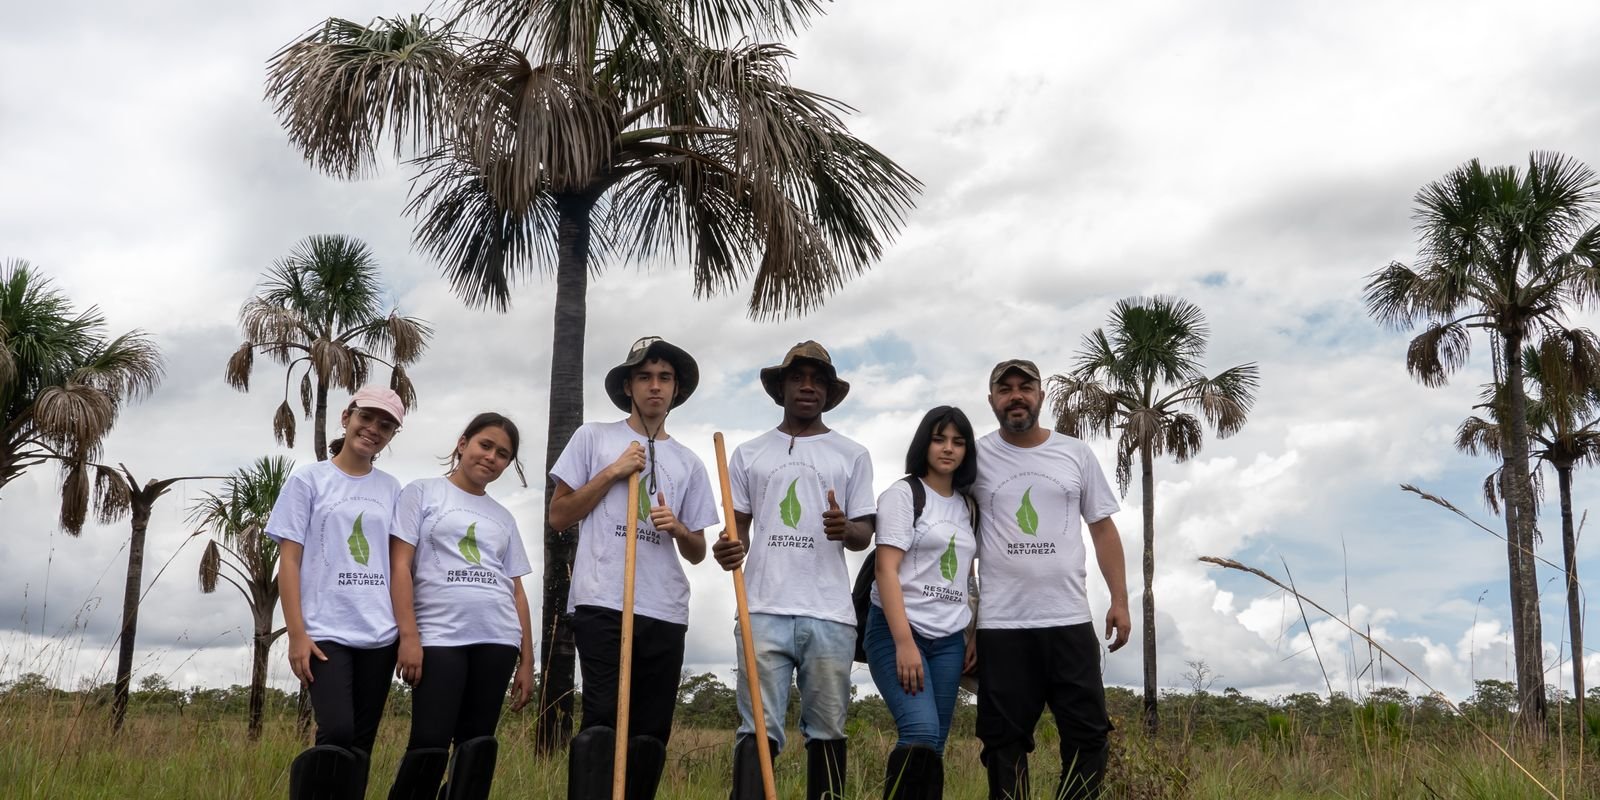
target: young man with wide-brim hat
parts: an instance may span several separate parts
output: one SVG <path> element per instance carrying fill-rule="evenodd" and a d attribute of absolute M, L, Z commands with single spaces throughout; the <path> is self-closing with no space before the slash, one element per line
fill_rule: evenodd
<path fill-rule="evenodd" d="M 729 462 L 737 536 L 724 535 L 712 546 L 718 562 L 729 571 L 744 564 L 752 632 L 756 645 L 764 722 L 753 720 L 747 676 L 740 670 L 737 683 L 741 722 L 736 739 L 732 797 L 736 800 L 763 796 L 756 735 L 768 735 L 774 757 L 782 749 L 790 680 L 797 677 L 801 692 L 800 729 L 806 740 L 808 798 L 843 800 L 846 759 L 845 721 L 856 640 L 856 621 L 844 551 L 865 549 L 872 540 L 875 506 L 870 456 L 865 447 L 826 427 L 821 417 L 845 399 L 850 385 L 839 377 L 827 350 L 813 340 L 794 345 L 779 364 L 760 370 L 761 386 L 784 410 L 779 426 L 738 447 Z"/>
<path fill-rule="evenodd" d="M 1047 705 L 1056 721 L 1063 770 L 1053 797 L 1080 800 L 1099 797 L 1111 726 L 1105 707 L 1100 648 L 1086 596 L 1086 555 L 1080 526 L 1086 524 L 1100 571 L 1112 597 L 1105 624 L 1111 652 L 1123 647 L 1131 631 L 1122 544 L 1112 516 L 1120 506 L 1092 450 L 1083 441 L 1038 425 L 1044 397 L 1038 368 L 1031 360 L 1011 359 L 999 363 L 990 372 L 988 400 L 1001 428 L 977 440 L 980 472 L 971 492 L 979 504 L 979 575 L 984 594 L 978 606 L 976 649 L 979 689 L 977 727 L 992 800 L 1029 797 L 1028 755 L 1034 748 L 1033 728 Z"/>
<path fill-rule="evenodd" d="M 667 415 L 691 396 L 700 379 L 697 364 L 687 352 L 657 337 L 644 337 L 634 343 L 624 360 L 606 374 L 606 394 L 628 418 L 614 422 L 586 423 L 578 429 L 550 471 L 555 483 L 549 510 L 550 525 L 557 530 L 580 524 L 568 603 L 582 671 L 582 730 L 571 742 L 568 796 L 574 800 L 610 797 L 620 661 L 621 615 L 625 559 L 628 476 L 640 475 L 629 731 L 628 781 L 630 798 L 653 797 L 664 763 L 684 654 L 690 588 L 681 562 L 699 563 L 707 553 L 703 530 L 719 521 L 706 466 L 690 449 L 666 434 Z"/>

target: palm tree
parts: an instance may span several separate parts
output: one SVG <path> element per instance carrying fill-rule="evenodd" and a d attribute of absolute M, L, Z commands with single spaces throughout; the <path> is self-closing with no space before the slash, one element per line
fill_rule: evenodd
<path fill-rule="evenodd" d="M 252 671 L 249 699 L 248 736 L 252 739 L 260 738 L 265 700 L 268 657 L 272 643 L 286 631 L 286 627 L 273 628 L 273 616 L 278 601 L 277 568 L 279 551 L 276 542 L 264 533 L 270 513 L 294 463 L 281 457 L 263 457 L 229 477 L 221 493 L 208 493 L 191 508 L 191 519 L 199 523 L 211 536 L 198 566 L 201 591 L 212 594 L 222 580 L 237 590 L 248 605 L 253 619 L 252 652 Z"/>
<path fill-rule="evenodd" d="M 137 330 L 107 339 L 104 319 L 94 307 L 76 313 L 65 295 L 52 288 L 50 281 L 25 261 L 11 259 L 0 266 L 0 414 L 0 489 L 29 469 L 48 460 L 58 461 L 65 479 L 60 519 L 63 528 L 73 536 L 81 533 L 89 505 L 88 462 L 98 457 L 103 443 L 124 404 L 142 398 L 154 389 L 162 377 L 162 356 L 145 334 Z"/>
<path fill-rule="evenodd" d="M 1050 394 L 1058 431 L 1074 436 L 1101 435 L 1109 438 L 1116 427 L 1116 479 L 1124 497 L 1132 479 L 1134 455 L 1139 457 L 1143 513 L 1143 601 L 1144 722 L 1152 733 L 1158 726 L 1156 683 L 1157 664 L 1154 584 L 1155 492 L 1153 464 L 1157 456 L 1170 455 L 1180 464 L 1200 452 L 1203 442 L 1202 416 L 1221 438 L 1240 431 L 1254 402 L 1259 376 L 1255 363 L 1240 364 L 1206 378 L 1201 367 L 1210 334 L 1203 314 L 1197 306 L 1176 297 L 1122 299 L 1114 306 L 1107 327 L 1086 335 L 1073 372 L 1050 378 Z"/>
<path fill-rule="evenodd" d="M 1562 522 L 1562 536 L 1574 694 L 1578 719 L 1584 721 L 1583 608 L 1578 576 L 1577 542 L 1572 503 L 1572 473 L 1575 466 L 1600 464 L 1600 340 L 1586 329 L 1570 329 L 1549 335 L 1537 346 L 1525 346 L 1522 356 L 1524 374 L 1534 392 L 1528 402 L 1528 424 L 1535 462 L 1549 465 L 1556 471 Z M 1502 414 L 1506 393 L 1502 385 L 1490 384 L 1480 406 L 1489 412 L 1489 420 L 1474 415 L 1466 419 L 1457 430 L 1456 448 L 1471 455 L 1501 456 Z M 1497 470 L 1484 480 L 1484 495 L 1491 508 L 1498 513 L 1502 470 Z M 1532 473 L 1536 496 L 1539 488 L 1538 472 Z M 1587 727 L 1580 724 L 1580 735 L 1587 734 Z"/>
<path fill-rule="evenodd" d="M 815 0 L 566 0 L 534 4 L 516 0 L 460 0 L 457 16 L 445 22 L 421 16 L 376 20 L 368 26 L 331 18 L 273 56 L 266 90 L 291 140 L 317 169 L 347 178 L 369 171 L 381 155 L 413 155 L 415 241 L 438 261 L 456 291 L 469 304 L 506 309 L 513 284 L 533 272 L 554 273 L 555 287 L 547 461 L 552 464 L 581 422 L 587 280 L 605 260 L 689 261 L 697 297 L 726 292 L 749 283 L 749 316 L 765 320 L 806 312 L 877 260 L 921 186 L 910 174 L 844 127 L 844 103 L 789 85 L 786 47 L 752 40 L 794 32 L 820 10 Z M 557 746 L 570 736 L 574 655 L 571 630 L 562 621 L 576 532 L 547 529 L 541 638 L 541 748 Z"/>
<path fill-rule="evenodd" d="M 1414 216 L 1421 241 L 1418 258 L 1413 267 L 1396 262 L 1372 274 L 1364 290 L 1368 312 L 1380 323 L 1403 331 L 1425 321 L 1428 327 L 1411 341 L 1405 358 L 1408 371 L 1425 386 L 1440 386 L 1469 358 L 1472 329 L 1486 330 L 1492 344 L 1494 380 L 1507 388 L 1501 454 L 1512 622 L 1520 711 L 1529 731 L 1543 731 L 1545 699 L 1535 548 L 1537 507 L 1530 478 L 1528 408 L 1521 352 L 1531 333 L 1560 331 L 1565 308 L 1574 303 L 1592 304 L 1600 295 L 1600 230 L 1592 221 L 1600 183 L 1590 168 L 1559 153 L 1533 152 L 1524 171 L 1512 166 L 1485 168 L 1476 158 L 1422 188 L 1416 196 Z"/>
<path fill-rule="evenodd" d="M 377 263 L 367 246 L 357 239 L 335 235 L 309 236 L 268 270 L 257 294 L 241 307 L 240 324 L 245 340 L 227 362 L 226 383 L 241 391 L 248 391 L 254 355 L 258 350 L 285 368 L 285 396 L 272 421 L 276 439 L 292 449 L 297 428 L 289 394 L 295 370 L 303 364 L 298 393 L 303 413 L 314 421 L 313 449 L 318 460 L 326 459 L 327 395 L 334 386 L 352 392 L 367 383 L 372 361 L 391 368 L 390 385 L 400 396 L 408 409 L 415 404 L 415 392 L 404 368 L 422 356 L 433 330 L 422 320 L 384 312 Z"/>

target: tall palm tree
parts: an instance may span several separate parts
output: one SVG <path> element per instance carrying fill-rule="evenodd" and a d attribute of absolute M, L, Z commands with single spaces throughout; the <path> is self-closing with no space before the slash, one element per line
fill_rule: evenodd
<path fill-rule="evenodd" d="M 763 320 L 806 312 L 876 261 L 921 186 L 909 173 L 845 128 L 846 104 L 790 85 L 786 65 L 792 53 L 781 44 L 752 41 L 794 32 L 820 10 L 816 0 L 461 0 L 449 21 L 416 16 L 376 20 L 367 26 L 332 18 L 273 56 L 266 90 L 291 140 L 317 169 L 348 178 L 367 172 L 381 156 L 413 156 L 415 243 L 438 260 L 458 294 L 469 304 L 506 309 L 513 284 L 534 272 L 553 273 L 555 286 L 547 463 L 553 463 L 581 421 L 587 278 L 608 260 L 689 262 L 697 297 L 726 292 L 749 283 L 749 316 Z M 562 621 L 577 533 L 546 528 L 541 644 L 541 747 L 559 745 L 570 735 L 574 655 L 571 631 Z"/>
<path fill-rule="evenodd" d="M 1050 378 L 1050 395 L 1058 431 L 1074 436 L 1100 435 L 1110 438 L 1116 428 L 1116 479 L 1124 497 L 1129 489 L 1137 454 L 1141 479 L 1143 515 L 1143 611 L 1144 723 L 1151 732 L 1158 728 L 1156 631 L 1154 582 L 1155 492 L 1153 464 L 1156 457 L 1170 455 L 1180 464 L 1198 454 L 1203 444 L 1202 416 L 1220 438 L 1233 435 L 1246 423 L 1259 381 L 1259 370 L 1253 362 L 1232 367 L 1207 378 L 1201 366 L 1210 335 L 1203 313 L 1196 305 L 1175 297 L 1123 299 L 1113 307 L 1107 326 L 1086 336 L 1072 372 Z"/>
<path fill-rule="evenodd" d="M 1425 386 L 1440 386 L 1469 359 L 1472 330 L 1487 331 L 1492 347 L 1495 382 L 1507 387 L 1501 452 L 1512 623 L 1520 710 L 1529 731 L 1543 731 L 1545 699 L 1535 548 L 1537 508 L 1530 477 L 1528 409 L 1521 352 L 1532 333 L 1560 330 L 1566 307 L 1600 300 L 1600 230 L 1593 222 L 1600 184 L 1591 168 L 1559 153 L 1533 152 L 1523 170 L 1514 166 L 1484 167 L 1476 158 L 1423 187 L 1415 198 L 1414 216 L 1420 241 L 1418 258 L 1412 267 L 1396 262 L 1371 274 L 1364 291 L 1368 312 L 1380 323 L 1403 331 L 1423 322 L 1428 327 L 1411 341 L 1405 358 L 1408 371 Z"/>
<path fill-rule="evenodd" d="M 203 593 L 213 593 L 222 581 L 236 589 L 247 603 L 253 619 L 251 680 L 249 697 L 248 738 L 260 738 L 265 700 L 268 657 L 272 643 L 286 631 L 286 627 L 273 628 L 273 618 L 278 599 L 277 570 L 279 547 L 265 532 L 270 512 L 294 464 L 281 456 L 262 458 L 229 476 L 221 493 L 208 493 L 191 507 L 191 519 L 203 527 L 196 535 L 208 532 L 211 536 L 199 564 L 199 579 Z"/>
<path fill-rule="evenodd" d="M 1576 466 L 1600 464 L 1600 339 L 1586 329 L 1570 329 L 1547 335 L 1539 345 L 1525 346 L 1522 357 L 1524 373 L 1532 392 L 1528 405 L 1528 425 L 1536 464 L 1547 464 L 1556 472 L 1562 523 L 1562 540 L 1575 705 L 1579 722 L 1585 719 L 1585 684 L 1583 658 L 1583 607 L 1579 581 L 1572 497 L 1572 472 Z M 1471 455 L 1502 456 L 1502 415 L 1507 393 L 1502 385 L 1492 384 L 1486 389 L 1481 407 L 1488 411 L 1489 419 L 1470 415 L 1457 430 L 1456 447 Z M 1484 481 L 1484 494 L 1491 508 L 1498 513 L 1502 470 L 1498 469 Z M 1537 496 L 1538 472 L 1532 473 Z M 1580 724 L 1580 735 L 1586 735 L 1587 727 Z"/>
<path fill-rule="evenodd" d="M 20 259 L 0 263 L 0 415 L 0 489 L 27 470 L 49 459 L 59 462 L 65 481 L 60 523 L 72 536 L 80 533 L 87 514 L 90 494 L 87 463 L 99 456 L 103 441 L 126 403 L 145 397 L 162 379 L 162 355 L 145 334 L 137 330 L 107 338 L 104 318 L 94 306 L 80 312 L 35 268 Z"/>
<path fill-rule="evenodd" d="M 295 369 L 304 367 L 299 384 L 299 397 L 303 413 L 314 421 L 313 449 L 318 460 L 326 460 L 326 429 L 328 393 L 336 387 L 352 392 L 368 382 L 372 362 L 391 367 L 390 384 L 408 408 L 415 404 L 415 392 L 404 368 L 422 356 L 433 331 L 424 321 L 384 310 L 378 265 L 367 246 L 357 239 L 335 235 L 309 236 L 268 270 L 257 294 L 242 306 L 239 323 L 245 340 L 227 362 L 225 380 L 239 391 L 248 391 L 255 352 L 261 352 L 285 368 L 284 399 L 274 415 L 273 428 L 276 439 L 292 449 L 296 432 L 295 415 L 289 399 Z"/>

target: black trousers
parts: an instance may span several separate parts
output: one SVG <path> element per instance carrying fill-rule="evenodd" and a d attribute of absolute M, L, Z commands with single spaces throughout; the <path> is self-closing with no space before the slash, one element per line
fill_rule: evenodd
<path fill-rule="evenodd" d="M 477 737 L 494 735 L 510 681 L 517 664 L 520 649 L 509 645 L 486 643 L 451 647 L 423 647 L 422 677 L 413 690 L 412 724 L 407 749 L 448 747 Z"/>
<path fill-rule="evenodd" d="M 370 754 L 385 707 L 396 662 L 397 644 L 369 649 L 350 647 L 330 641 L 316 641 L 316 645 L 329 660 L 323 662 L 313 655 L 310 661 L 312 680 L 309 691 L 317 728 L 315 739 L 316 744 L 360 749 Z"/>
<path fill-rule="evenodd" d="M 1106 710 L 1099 645 L 1092 622 L 1077 625 L 1031 629 L 978 629 L 977 638 L 979 693 L 976 732 L 983 744 L 982 759 L 986 765 L 992 754 L 1003 751 L 1029 753 L 1035 748 L 1034 730 L 1044 708 L 1048 705 L 1059 729 L 1061 754 L 1064 771 L 1076 763 L 1097 771 L 1103 767 L 1111 725 Z"/>
<path fill-rule="evenodd" d="M 669 741 L 683 662 L 687 626 L 635 614 L 634 618 L 629 727 L 630 736 L 651 736 L 665 744 Z M 582 679 L 582 729 L 599 726 L 616 727 L 620 664 L 621 616 L 619 611 L 592 606 L 577 606 L 574 617 L 574 636 L 580 659 Z"/>

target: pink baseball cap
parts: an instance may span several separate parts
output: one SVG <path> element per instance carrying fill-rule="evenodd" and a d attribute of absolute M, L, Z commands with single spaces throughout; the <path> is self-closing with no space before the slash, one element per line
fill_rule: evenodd
<path fill-rule="evenodd" d="M 382 411 L 392 417 L 398 425 L 403 423 L 405 408 L 400 396 L 390 388 L 381 385 L 371 384 L 361 388 L 352 396 L 352 404 L 358 407 Z"/>

